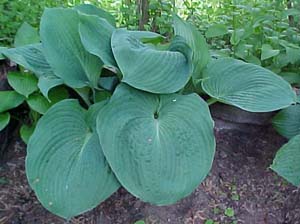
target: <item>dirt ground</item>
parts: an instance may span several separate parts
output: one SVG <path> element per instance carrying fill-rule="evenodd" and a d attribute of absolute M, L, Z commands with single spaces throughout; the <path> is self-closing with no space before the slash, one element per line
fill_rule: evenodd
<path fill-rule="evenodd" d="M 215 224 L 235 224 L 239 223 L 252 224 L 300 224 L 300 190 L 292 186 L 274 173 L 268 168 L 276 151 L 286 140 L 276 134 L 272 127 L 246 124 L 236 124 L 222 120 L 216 119 L 216 127 L 217 149 L 212 171 L 204 182 L 195 190 L 193 194 L 172 206 L 156 207 L 138 200 L 122 189 L 113 194 L 109 199 L 88 213 L 68 221 L 63 220 L 53 215 L 42 207 L 29 187 L 26 178 L 24 168 L 24 159 L 26 152 L 26 147 L 17 136 L 12 140 L 2 158 L 0 165 L 0 224 L 51 224 L 71 223 L 78 224 L 84 223 L 93 224 L 132 224 L 138 220 L 143 220 L 147 223 L 156 224 L 201 224 L 208 220 L 213 220 Z"/>

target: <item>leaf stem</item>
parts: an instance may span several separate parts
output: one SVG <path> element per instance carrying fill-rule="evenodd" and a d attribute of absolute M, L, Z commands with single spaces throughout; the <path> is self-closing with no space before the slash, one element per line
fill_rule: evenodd
<path fill-rule="evenodd" d="M 218 102 L 218 100 L 214 98 L 211 98 L 206 101 L 209 106 L 217 102 Z"/>

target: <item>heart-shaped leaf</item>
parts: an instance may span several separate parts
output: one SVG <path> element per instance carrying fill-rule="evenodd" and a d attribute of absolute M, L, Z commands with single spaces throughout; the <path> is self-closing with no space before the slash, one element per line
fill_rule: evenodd
<path fill-rule="evenodd" d="M 273 111 L 287 107 L 296 102 L 296 95 L 289 83 L 288 83 L 279 76 L 268 70 L 259 66 L 242 62 L 238 60 L 227 58 L 222 59 L 218 59 L 211 62 L 203 72 L 204 78 L 202 84 L 203 90 L 212 97 L 222 102 L 239 107 L 240 108 L 252 112 L 264 112 Z"/>
<path fill-rule="evenodd" d="M 150 92 L 157 93 L 172 93 L 177 91 L 184 87 L 184 86 L 189 80 L 191 73 L 191 68 L 190 55 L 184 55 L 184 51 L 189 51 L 190 49 L 188 45 L 182 46 L 182 42 L 177 38 L 171 45 L 170 50 L 166 51 L 158 50 L 150 46 L 144 44 L 134 37 L 127 31 L 123 29 L 116 29 L 112 36 L 112 48 L 114 56 L 123 75 L 122 81 L 136 88 Z"/>
<path fill-rule="evenodd" d="M 39 89 L 37 85 L 38 81 L 36 78 L 36 77 L 31 74 L 27 73 L 13 72 L 9 72 L 7 76 L 9 84 L 15 91 L 26 97 L 30 96 L 29 95 Z"/>
<path fill-rule="evenodd" d="M 53 8 L 51 9 L 45 9 L 41 19 L 40 32 L 44 53 L 47 60 L 51 66 L 56 76 L 62 78 L 66 84 L 74 88 L 78 88 L 86 86 L 96 87 L 101 71 L 102 63 L 98 57 L 87 52 L 81 42 L 81 41 L 78 29 L 79 21 L 79 16 L 77 11 L 72 9 Z"/>
<path fill-rule="evenodd" d="M 192 60 L 193 66 L 193 70 L 192 74 L 193 78 L 197 79 L 201 78 L 201 72 L 205 66 L 206 66 L 209 61 L 210 57 L 207 44 L 205 39 L 197 29 L 192 25 L 184 21 L 176 15 L 174 17 L 174 25 L 175 35 L 178 35 L 183 37 L 191 48 L 193 53 Z"/>
<path fill-rule="evenodd" d="M 293 184 L 298 187 L 300 186 L 300 135 L 298 135 L 294 137 L 278 151 L 271 167 L 269 167 L 287 180 Z"/>
<path fill-rule="evenodd" d="M 289 139 L 295 136 L 300 134 L 300 104 L 296 104 L 298 105 L 292 105 L 289 107 L 280 111 L 277 115 L 273 118 L 272 123 L 275 129 L 282 135 Z"/>
<path fill-rule="evenodd" d="M 0 113 L 1 113 L 14 108 L 18 106 L 24 102 L 25 98 L 25 97 L 14 91 L 0 91 L 0 97 L 1 101 L 0 106 Z"/>
<path fill-rule="evenodd" d="M 168 95 L 156 95 L 137 90 L 125 84 L 120 84 L 115 91 L 110 101 L 100 112 L 97 121 L 97 129 L 105 156 L 121 184 L 131 193 L 144 201 L 159 205 L 172 204 L 191 193 L 207 175 L 211 167 L 215 149 L 215 142 L 213 132 L 213 122 L 207 104 L 197 94 L 185 95 L 172 94 Z"/>
<path fill-rule="evenodd" d="M 26 171 L 29 182 L 43 206 L 55 214 L 67 219 L 91 209 L 110 196 L 119 186 L 119 185 L 105 159 L 94 126 L 95 118 L 91 117 L 99 113 L 90 113 L 83 109 L 76 100 L 64 100 L 51 107 L 49 111 L 40 119 L 35 130 L 28 143 L 26 163 Z"/>

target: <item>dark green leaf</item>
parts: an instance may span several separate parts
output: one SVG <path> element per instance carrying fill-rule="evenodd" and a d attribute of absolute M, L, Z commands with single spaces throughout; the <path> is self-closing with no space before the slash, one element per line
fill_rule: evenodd
<path fill-rule="evenodd" d="M 30 126 L 23 124 L 20 129 L 20 136 L 24 143 L 28 144 L 28 142 L 30 138 L 34 131 L 35 127 L 34 125 Z"/>
<path fill-rule="evenodd" d="M 10 120 L 10 114 L 7 112 L 3 113 L 0 113 L 0 132 L 7 126 Z"/>
<path fill-rule="evenodd" d="M 9 72 L 7 76 L 9 84 L 15 91 L 24 96 L 27 97 L 32 93 L 39 89 L 37 85 L 38 81 L 35 76 L 29 73 L 11 72 Z"/>
<path fill-rule="evenodd" d="M 18 106 L 24 102 L 25 98 L 25 97 L 14 91 L 0 91 L 0 113 L 1 113 L 14 108 Z"/>
<path fill-rule="evenodd" d="M 26 102 L 27 102 L 30 108 L 35 111 L 41 114 L 45 114 L 47 110 L 51 107 L 51 105 L 46 98 L 38 93 L 36 93 L 31 95 L 30 95 Z"/>

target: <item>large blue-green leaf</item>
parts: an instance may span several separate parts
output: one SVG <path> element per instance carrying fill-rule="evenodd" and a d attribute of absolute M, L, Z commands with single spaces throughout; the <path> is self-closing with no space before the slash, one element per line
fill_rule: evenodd
<path fill-rule="evenodd" d="M 193 72 L 192 74 L 193 78 L 197 79 L 201 78 L 201 72 L 203 69 L 207 64 L 209 62 L 210 56 L 207 44 L 205 39 L 197 29 L 193 25 L 188 23 L 184 21 L 176 15 L 174 17 L 174 25 L 175 35 L 178 35 L 183 37 L 191 48 L 193 53 L 192 59 L 193 67 Z"/>
<path fill-rule="evenodd" d="M 83 109 L 76 100 L 65 100 L 54 105 L 39 121 L 35 130 L 28 143 L 26 162 L 26 171 L 29 182 L 43 206 L 53 213 L 57 215 L 68 219 L 73 216 L 77 215 L 93 208 L 112 194 L 119 186 L 119 185 L 104 157 L 97 133 L 94 128 L 96 124 L 92 123 L 96 119 L 90 117 L 98 114 L 94 112 L 90 113 Z"/>
<path fill-rule="evenodd" d="M 215 143 L 213 131 L 213 123 L 207 104 L 197 94 L 185 95 L 172 94 L 166 95 L 157 95 L 137 90 L 125 84 L 120 84 L 115 91 L 110 101 L 100 112 L 97 121 L 97 129 L 103 149 L 105 155 L 119 181 L 129 192 L 147 202 L 159 205 L 172 204 L 191 193 L 207 175 L 211 167 L 215 149 Z"/>
<path fill-rule="evenodd" d="M 0 113 L 1 113 L 14 108 L 18 106 L 24 102 L 25 99 L 26 98 L 15 91 L 0 91 Z"/>
<path fill-rule="evenodd" d="M 40 42 L 40 38 L 37 29 L 36 29 L 26 22 L 24 22 L 18 30 L 15 37 L 14 42 L 14 46 L 16 47 L 20 47 L 26 45 L 38 43 Z"/>
<path fill-rule="evenodd" d="M 111 14 L 100 8 L 95 7 L 94 5 L 88 4 L 83 4 L 81 5 L 75 6 L 74 8 L 79 11 L 85 14 L 98 16 L 99 17 L 104 19 L 108 21 L 111 25 L 115 27 L 115 18 Z"/>
<path fill-rule="evenodd" d="M 264 112 L 273 111 L 287 107 L 296 102 L 296 95 L 289 83 L 288 83 L 279 76 L 272 72 L 262 67 L 237 60 L 229 58 L 225 58 L 212 61 L 204 71 L 204 78 L 202 84 L 203 90 L 212 97 L 222 102 L 239 107 L 240 108 L 252 112 Z"/>
<path fill-rule="evenodd" d="M 79 16 L 77 11 L 72 9 L 54 8 L 50 9 L 45 9 L 41 19 L 40 32 L 44 53 L 47 60 L 51 66 L 56 76 L 57 76 L 63 79 L 64 83 L 74 88 L 78 88 L 86 86 L 96 87 L 101 71 L 102 63 L 98 57 L 87 52 L 81 42 L 81 41 L 78 29 L 79 21 Z"/>
<path fill-rule="evenodd" d="M 45 97 L 48 97 L 48 91 L 55 86 L 63 84 L 63 80 L 54 74 L 52 69 L 47 61 L 46 61 L 41 44 L 31 44 L 33 45 L 28 45 L 21 47 L 3 50 L 3 54 L 11 60 L 31 71 L 39 78 L 38 86 Z"/>
<path fill-rule="evenodd" d="M 168 51 L 161 51 L 144 44 L 134 37 L 127 31 L 123 29 L 116 29 L 112 36 L 112 48 L 114 56 L 123 75 L 122 81 L 136 88 L 150 92 L 157 93 L 172 93 L 177 91 L 184 87 L 184 86 L 189 80 L 191 73 L 191 68 L 190 55 L 185 55 L 185 51 L 189 51 L 190 49 L 187 44 L 183 46 L 182 42 L 177 37 Z"/>
<path fill-rule="evenodd" d="M 280 175 L 293 184 L 298 187 L 300 186 L 300 135 L 298 135 L 294 137 L 278 151 L 272 165 L 271 164 L 271 169 L 278 173 Z"/>
<path fill-rule="evenodd" d="M 37 85 L 38 81 L 35 76 L 29 73 L 11 72 L 9 72 L 7 76 L 9 84 L 15 91 L 24 96 L 27 97 L 32 93 L 39 89 Z"/>
<path fill-rule="evenodd" d="M 88 15 L 80 14 L 80 18 L 79 31 L 82 43 L 87 51 L 88 51 L 92 54 L 98 56 L 102 60 L 105 65 L 116 67 L 116 63 L 112 52 L 111 45 L 111 37 L 113 32 L 115 28 L 111 25 L 104 19 L 97 16 L 92 16 Z"/>
<path fill-rule="evenodd" d="M 273 125 L 278 132 L 282 135 L 289 139 L 295 136 L 300 134 L 300 104 L 296 104 L 298 105 L 292 105 L 289 107 L 280 111 L 273 119 L 272 121 Z"/>
<path fill-rule="evenodd" d="M 46 60 L 43 53 L 42 46 L 41 44 L 32 44 L 30 45 L 26 45 L 26 46 L 8 49 L 3 50 L 2 53 L 3 54 L 11 60 L 29 70 L 36 74 L 38 77 L 41 76 L 53 73 L 51 68 L 49 64 Z"/>

